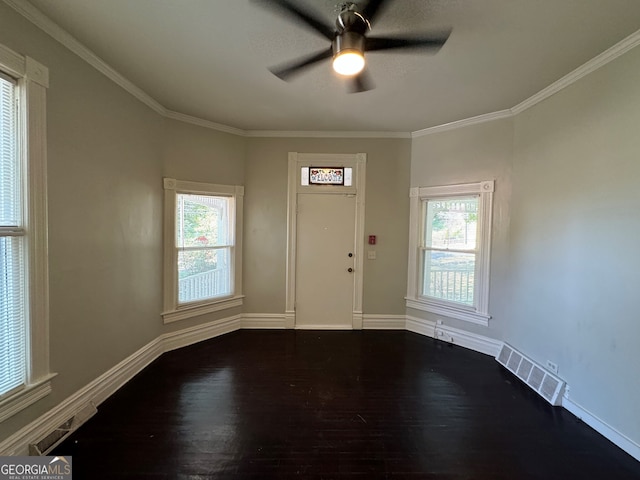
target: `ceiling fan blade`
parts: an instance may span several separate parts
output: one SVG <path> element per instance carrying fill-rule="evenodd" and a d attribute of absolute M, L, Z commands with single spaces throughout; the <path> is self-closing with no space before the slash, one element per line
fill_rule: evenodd
<path fill-rule="evenodd" d="M 396 49 L 413 48 L 432 49 L 436 51 L 440 49 L 445 43 L 449 37 L 451 32 L 449 31 L 437 34 L 426 37 L 370 37 L 366 38 L 365 51 L 374 51 Z"/>
<path fill-rule="evenodd" d="M 361 12 L 364 17 L 371 23 L 373 23 L 377 14 L 386 3 L 388 3 L 388 0 L 370 0 L 364 7 Z"/>
<path fill-rule="evenodd" d="M 336 37 L 335 29 L 332 26 L 326 23 L 313 12 L 300 6 L 289 0 L 253 0 L 253 2 L 268 8 L 281 10 L 290 15 L 291 17 L 308 26 L 321 35 L 331 41 Z"/>
<path fill-rule="evenodd" d="M 370 75 L 366 69 L 359 74 L 350 79 L 349 78 L 348 89 L 349 93 L 358 93 L 368 91 L 373 89 L 374 85 Z"/>
<path fill-rule="evenodd" d="M 298 73 L 300 73 L 306 68 L 320 61 L 333 56 L 333 52 L 332 48 L 330 48 L 313 54 L 269 69 L 272 73 L 283 80 L 287 80 L 291 77 Z"/>

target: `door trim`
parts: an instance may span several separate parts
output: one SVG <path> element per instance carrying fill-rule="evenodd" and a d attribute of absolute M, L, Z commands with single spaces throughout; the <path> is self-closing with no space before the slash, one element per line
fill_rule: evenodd
<path fill-rule="evenodd" d="M 306 164 L 338 165 L 351 166 L 354 170 L 354 183 L 356 200 L 355 213 L 355 240 L 354 291 L 352 319 L 352 329 L 362 330 L 363 318 L 362 310 L 363 296 L 364 236 L 365 202 L 366 153 L 348 154 L 320 154 L 289 152 L 288 157 L 288 183 L 286 284 L 285 328 L 291 329 L 296 327 L 295 314 L 297 242 L 297 197 L 300 192 L 299 179 L 300 167 Z M 332 193 L 327 189 L 327 195 Z"/>

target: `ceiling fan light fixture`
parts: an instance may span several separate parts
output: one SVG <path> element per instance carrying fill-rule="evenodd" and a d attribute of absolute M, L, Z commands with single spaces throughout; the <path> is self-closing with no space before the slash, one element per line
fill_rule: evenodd
<path fill-rule="evenodd" d="M 336 73 L 346 76 L 352 76 L 358 74 L 364 69 L 365 63 L 364 55 L 360 51 L 353 49 L 355 50 L 344 50 L 334 57 L 333 62 L 333 68 Z"/>
<path fill-rule="evenodd" d="M 333 44 L 333 68 L 338 74 L 346 76 L 352 76 L 361 72 L 364 68 L 365 64 L 364 53 L 365 39 L 363 35 L 356 32 L 349 31 L 345 31 L 335 37 Z"/>

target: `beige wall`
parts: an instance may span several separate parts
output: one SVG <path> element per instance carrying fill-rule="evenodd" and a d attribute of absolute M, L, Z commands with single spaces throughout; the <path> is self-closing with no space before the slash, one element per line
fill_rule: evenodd
<path fill-rule="evenodd" d="M 640 443 L 640 418 L 636 412 L 640 399 L 640 387 L 635 366 L 640 364 L 637 341 L 640 336 L 640 325 L 635 314 L 640 257 L 636 251 L 640 232 L 640 190 L 637 183 L 640 178 L 640 137 L 636 131 L 640 121 L 640 86 L 636 79 L 640 66 L 640 49 L 635 49 L 539 104 L 512 118 L 415 138 L 412 145 L 411 186 L 423 186 L 459 183 L 496 178 L 491 271 L 490 326 L 485 328 L 440 317 L 445 323 L 509 342 L 543 365 L 550 359 L 559 366 L 559 376 L 568 382 L 572 401 L 637 444 Z M 407 313 L 434 320 L 438 317 L 409 309 Z"/>
<path fill-rule="evenodd" d="M 58 44 L 0 1 L 0 43 L 24 55 L 29 55 L 49 68 L 50 84 L 47 94 L 49 209 L 51 367 L 58 375 L 53 381 L 53 393 L 0 425 L 0 440 L 28 423 L 158 336 L 162 328 L 158 314 L 161 307 L 161 164 L 159 160 L 162 121 L 159 116 L 62 46 Z"/>
<path fill-rule="evenodd" d="M 341 139 L 285 138 L 249 138 L 246 161 L 244 282 L 246 298 L 245 311 L 253 313 L 285 313 L 285 280 L 287 225 L 287 172 L 288 152 L 315 153 L 367 153 L 367 179 L 365 207 L 365 235 L 378 234 L 377 260 L 364 260 L 364 286 L 363 309 L 365 313 L 388 314 L 403 314 L 406 283 L 406 252 L 408 225 L 408 204 L 410 139 Z"/>
<path fill-rule="evenodd" d="M 504 294 L 509 281 L 508 248 L 508 235 L 510 218 L 511 172 L 511 164 L 513 153 L 513 118 L 500 120 L 437 133 L 415 138 L 412 145 L 411 166 L 411 187 L 418 187 L 469 183 L 487 180 L 495 180 L 493 216 L 491 260 L 490 270 L 491 274 L 489 312 L 492 316 L 487 327 L 477 325 L 411 309 L 407 310 L 410 315 L 435 321 L 442 320 L 444 324 L 497 339 L 501 339 L 507 319 L 507 299 Z"/>
<path fill-rule="evenodd" d="M 245 171 L 246 139 L 243 137 L 213 130 L 165 118 L 163 126 L 161 160 L 162 158 L 162 176 L 180 180 L 201 182 L 226 185 L 245 185 Z M 171 323 L 163 326 L 163 333 L 173 332 L 203 324 L 242 313 L 241 306 Z"/>
<path fill-rule="evenodd" d="M 245 186 L 245 312 L 284 313 L 287 152 L 368 153 L 368 193 L 366 201 L 366 232 L 379 235 L 378 260 L 365 264 L 364 303 L 366 313 L 402 314 L 406 275 L 407 216 L 410 151 L 410 139 L 320 139 L 249 139 L 162 118 L 0 2 L 0 43 L 41 62 L 50 69 L 51 84 L 48 93 L 49 226 L 51 305 L 50 317 L 52 369 L 58 373 L 53 383 L 54 393 L 0 425 L 0 440 L 33 420 L 160 335 L 243 312 L 241 307 L 163 326 L 161 318 L 162 264 L 162 177 Z"/>
<path fill-rule="evenodd" d="M 571 386 L 571 399 L 640 444 L 640 386 L 634 368 L 640 361 L 637 345 L 640 329 L 635 308 L 637 278 L 640 262 L 636 246 L 640 231 L 639 209 L 640 87 L 636 79 L 640 66 L 640 50 L 636 49 L 516 117 L 411 139 L 243 138 L 162 118 L 0 2 L 0 43 L 38 60 L 50 69 L 51 83 L 48 95 L 49 219 L 51 306 L 51 360 L 56 376 L 52 394 L 0 425 L 0 440 L 18 430 L 161 334 L 237 313 L 284 313 L 285 294 L 287 155 L 290 151 L 310 153 L 368 153 L 365 234 L 378 234 L 377 261 L 364 260 L 364 314 L 405 314 L 409 187 L 496 180 L 491 271 L 490 324 L 487 328 L 443 318 L 446 324 L 509 342 L 543 364 L 548 358 L 560 366 L 560 374 Z M 160 319 L 162 282 L 162 176 L 216 183 L 245 185 L 244 307 L 165 326 Z M 434 319 L 426 313 L 408 310 L 409 314 Z"/>
<path fill-rule="evenodd" d="M 571 387 L 570 398 L 634 441 L 640 444 L 640 382 L 638 378 L 640 326 L 637 309 L 640 262 L 638 247 L 640 236 L 640 136 L 637 129 L 640 124 L 640 49 L 636 48 L 516 118 L 511 247 L 511 313 L 505 338 L 543 364 L 548 358 L 559 365 L 559 374 Z"/>
<path fill-rule="evenodd" d="M 213 130 L 165 118 L 162 143 L 162 155 L 163 175 L 180 180 L 201 182 L 228 185 L 244 185 L 244 163 L 246 152 L 246 139 L 243 137 Z"/>

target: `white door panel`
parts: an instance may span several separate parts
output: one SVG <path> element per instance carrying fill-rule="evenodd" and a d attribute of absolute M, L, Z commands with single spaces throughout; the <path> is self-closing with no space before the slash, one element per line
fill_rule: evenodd
<path fill-rule="evenodd" d="M 296 328 L 321 328 L 352 329 L 353 316 L 355 249 L 355 217 L 356 199 L 354 195 L 334 194 L 314 194 L 298 194 L 296 278 Z"/>

